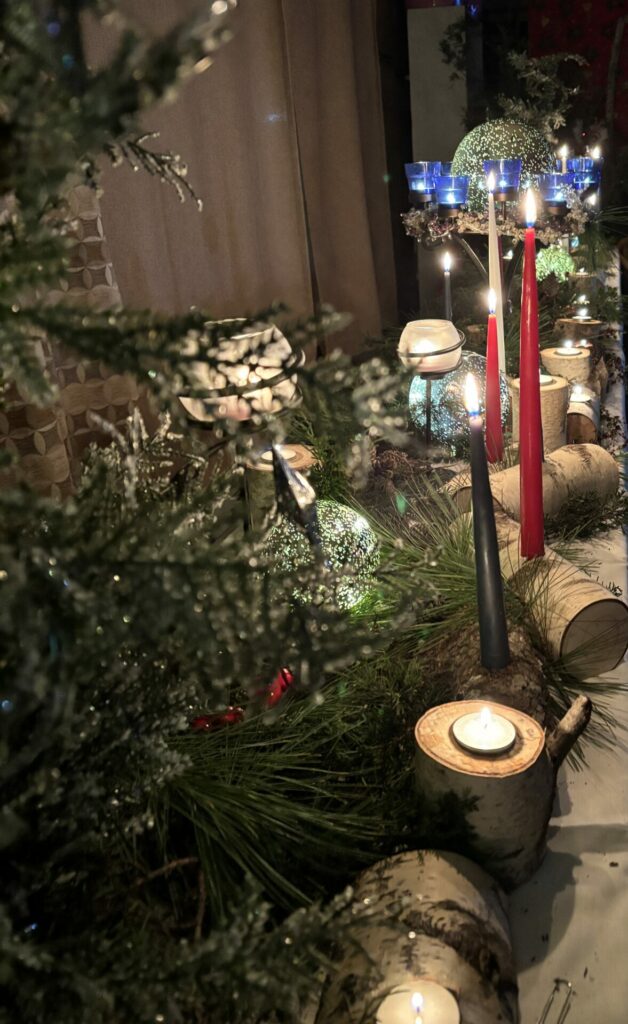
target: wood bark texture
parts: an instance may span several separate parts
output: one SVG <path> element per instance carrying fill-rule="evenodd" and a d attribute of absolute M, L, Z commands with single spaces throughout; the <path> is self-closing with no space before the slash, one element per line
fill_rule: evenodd
<path fill-rule="evenodd" d="M 569 386 L 567 380 L 559 376 L 554 376 L 552 383 L 542 386 L 540 390 L 541 398 L 541 411 L 544 449 L 547 454 L 566 444 L 566 419 L 569 400 Z M 518 444 L 519 434 L 520 382 L 518 378 L 509 382 L 509 388 L 511 396 L 512 421 L 513 427 L 512 437 L 514 443 Z"/>
<path fill-rule="evenodd" d="M 543 465 L 543 489 L 544 511 L 547 517 L 556 517 L 571 498 L 595 493 L 601 500 L 616 493 L 619 485 L 619 467 L 613 456 L 598 445 L 583 444 L 562 447 L 549 454 Z M 494 501 L 514 519 L 519 520 L 520 504 L 519 465 L 491 474 L 490 481 Z M 469 511 L 471 506 L 471 484 L 469 471 L 465 471 L 446 483 L 444 488 L 462 511 Z"/>
<path fill-rule="evenodd" d="M 557 339 L 590 340 L 598 337 L 608 325 L 602 321 L 594 319 L 585 320 L 574 317 L 560 318 L 556 321 L 554 330 Z"/>
<path fill-rule="evenodd" d="M 429 979 L 451 991 L 458 1001 L 461 1024 L 519 1024 L 516 975 L 504 894 L 494 880 L 472 861 L 455 854 L 432 851 L 410 851 L 379 862 L 359 876 L 354 896 L 360 904 L 368 900 L 374 922 L 359 933 L 362 949 L 346 948 L 324 994 L 315 1024 L 344 1024 L 376 1021 L 379 998 L 393 991 L 407 991 L 409 1007 L 412 993 L 420 990 L 421 979 Z M 368 974 L 374 964 L 378 971 L 377 979 Z"/>
<path fill-rule="evenodd" d="M 565 356 L 558 354 L 556 345 L 551 347 L 542 349 L 540 354 L 543 367 L 550 374 L 555 377 L 561 377 L 571 383 L 575 382 L 584 383 L 588 381 L 592 367 L 591 350 L 574 348 L 573 354 Z M 541 388 L 542 397 L 545 389 Z"/>
<path fill-rule="evenodd" d="M 584 403 L 571 400 L 567 412 L 566 435 L 568 444 L 592 444 L 597 442 L 599 436 L 600 420 L 600 399 L 596 395 L 591 401 Z"/>
<path fill-rule="evenodd" d="M 502 572 L 526 607 L 544 644 L 555 659 L 562 658 L 571 672 L 579 678 L 586 678 L 610 671 L 622 660 L 628 646 L 628 606 L 603 586 L 550 548 L 546 548 L 545 557 L 527 561 L 519 553 L 519 525 L 497 509 L 496 522 Z"/>

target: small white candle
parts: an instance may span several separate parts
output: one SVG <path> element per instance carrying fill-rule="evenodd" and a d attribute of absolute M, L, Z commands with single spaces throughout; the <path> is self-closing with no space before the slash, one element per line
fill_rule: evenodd
<path fill-rule="evenodd" d="M 293 461 L 297 457 L 297 453 L 293 447 L 289 445 L 278 445 L 279 452 L 287 462 Z M 273 459 L 273 453 L 271 449 L 268 449 L 261 454 L 260 461 L 267 463 L 272 463 Z"/>
<path fill-rule="evenodd" d="M 589 314 L 588 307 L 583 306 L 578 308 L 574 316 L 575 319 L 584 320 L 589 318 Z"/>
<path fill-rule="evenodd" d="M 559 155 L 561 159 L 562 172 L 563 174 L 567 172 L 567 160 L 568 150 L 567 145 L 563 145 L 559 151 Z"/>
<path fill-rule="evenodd" d="M 579 385 L 575 385 L 571 390 L 570 399 L 572 402 L 590 404 L 591 402 L 591 394 Z"/>
<path fill-rule="evenodd" d="M 450 990 L 430 979 L 414 978 L 410 977 L 403 987 L 387 996 L 378 1007 L 376 1018 L 377 1024 L 460 1024 L 460 1012 L 457 1000 Z"/>
<path fill-rule="evenodd" d="M 541 387 L 546 386 L 552 383 L 554 379 L 551 375 L 541 373 L 539 378 Z"/>
<path fill-rule="evenodd" d="M 494 714 L 489 707 L 483 707 L 480 712 L 464 715 L 453 723 L 452 729 L 455 740 L 462 747 L 470 752 L 485 755 L 496 755 L 506 752 L 514 745 L 516 738 L 516 729 L 510 720 L 501 715 Z"/>
<path fill-rule="evenodd" d="M 576 349 L 572 340 L 566 340 L 562 342 L 561 346 L 555 349 L 555 354 L 558 354 L 562 356 L 572 356 L 577 353 L 577 349 Z"/>

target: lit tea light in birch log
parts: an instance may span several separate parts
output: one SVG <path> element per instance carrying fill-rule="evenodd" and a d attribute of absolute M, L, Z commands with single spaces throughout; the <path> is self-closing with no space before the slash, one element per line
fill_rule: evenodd
<path fill-rule="evenodd" d="M 453 736 L 459 746 L 473 753 L 483 755 L 497 755 L 507 752 L 514 746 L 516 739 L 516 730 L 512 722 L 500 715 L 492 712 L 489 707 L 485 705 L 479 712 L 465 715 L 455 721 L 452 726 Z"/>
<path fill-rule="evenodd" d="M 555 353 L 561 356 L 572 356 L 578 352 L 574 344 L 573 340 L 567 339 L 562 342 L 560 346 L 555 349 Z"/>
<path fill-rule="evenodd" d="M 460 1024 L 460 1011 L 456 996 L 448 989 L 431 979 L 413 978 L 387 997 L 381 1003 L 376 1015 L 376 1024 Z"/>
<path fill-rule="evenodd" d="M 592 400 L 592 396 L 590 392 L 584 388 L 579 384 L 575 384 L 572 388 L 570 394 L 570 399 L 572 402 L 590 404 Z"/>
<path fill-rule="evenodd" d="M 541 373 L 539 378 L 541 387 L 547 386 L 551 384 L 554 379 L 552 375 L 546 374 Z"/>
<path fill-rule="evenodd" d="M 285 460 L 289 462 L 293 461 L 298 457 L 299 453 L 295 447 L 290 445 L 277 445 L 276 447 Z M 261 453 L 260 459 L 263 463 L 272 464 L 273 460 L 273 453 L 271 448 Z"/>

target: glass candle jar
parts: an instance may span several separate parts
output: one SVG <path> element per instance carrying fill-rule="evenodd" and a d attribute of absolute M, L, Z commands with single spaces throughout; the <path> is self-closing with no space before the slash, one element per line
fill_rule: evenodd
<path fill-rule="evenodd" d="M 437 199 L 440 210 L 443 214 L 458 212 L 466 204 L 469 186 L 469 177 L 465 175 L 441 174 L 436 179 L 436 189 Z"/>
<path fill-rule="evenodd" d="M 550 214 L 559 215 L 565 213 L 567 208 L 567 189 L 573 186 L 573 173 L 547 173 L 539 176 L 539 188 L 547 210 Z"/>
<path fill-rule="evenodd" d="M 435 176 L 440 173 L 441 162 L 425 161 L 404 164 L 408 185 L 411 205 L 427 205 L 435 201 Z"/>
<path fill-rule="evenodd" d="M 492 171 L 495 181 L 494 196 L 499 202 L 516 200 L 520 182 L 522 163 L 521 157 L 512 159 L 488 160 L 483 162 L 483 169 L 487 177 Z"/>

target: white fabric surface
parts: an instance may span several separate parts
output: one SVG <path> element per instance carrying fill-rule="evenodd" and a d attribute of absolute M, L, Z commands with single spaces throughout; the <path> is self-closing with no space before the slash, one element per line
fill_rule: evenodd
<path fill-rule="evenodd" d="M 561 768 L 557 804 L 550 828 L 548 853 L 535 877 L 511 895 L 511 923 L 519 976 L 522 1024 L 536 1024 L 557 976 L 571 981 L 576 991 L 567 1020 L 569 1024 L 628 1024 L 628 692 L 607 695 L 606 703 L 618 723 L 613 748 L 607 751 L 586 745 L 587 769 L 578 771 L 569 766 Z M 622 530 L 615 530 L 585 546 L 599 564 L 599 579 L 621 586 L 625 600 L 628 596 L 628 547 Z M 611 387 L 606 403 L 607 409 L 626 423 L 623 381 Z M 602 678 L 628 684 L 628 660 Z M 547 1024 L 555 1024 L 562 999 L 557 998 Z M 591 684 L 591 697 L 595 703 L 595 682 Z"/>

